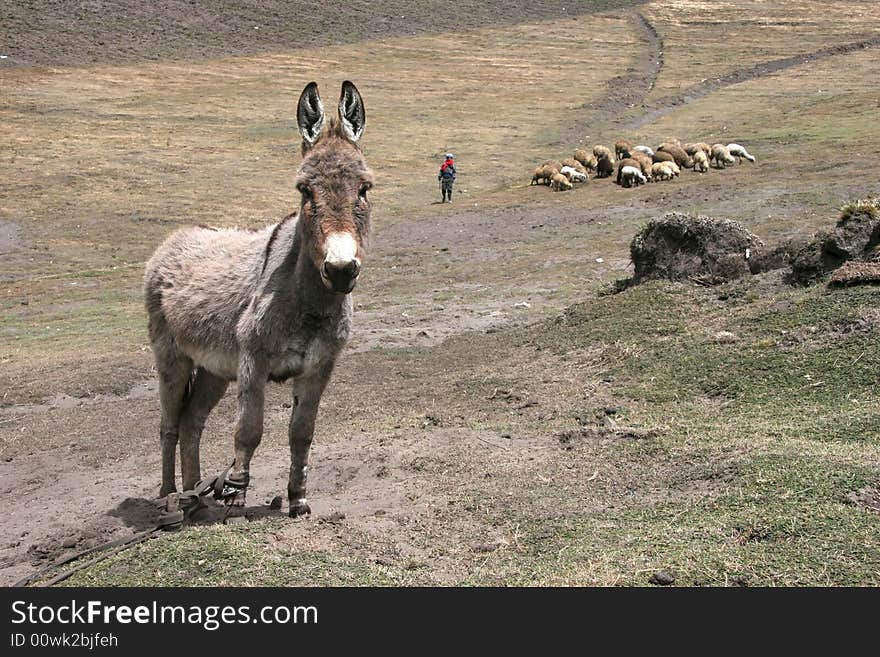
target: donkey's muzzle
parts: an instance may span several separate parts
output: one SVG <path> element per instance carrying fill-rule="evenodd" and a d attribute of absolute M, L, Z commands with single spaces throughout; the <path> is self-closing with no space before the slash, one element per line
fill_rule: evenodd
<path fill-rule="evenodd" d="M 356 260 L 352 260 L 346 263 L 333 263 L 326 261 L 323 266 L 322 275 L 326 284 L 335 292 L 344 294 L 349 292 L 353 289 L 360 271 L 360 265 Z"/>

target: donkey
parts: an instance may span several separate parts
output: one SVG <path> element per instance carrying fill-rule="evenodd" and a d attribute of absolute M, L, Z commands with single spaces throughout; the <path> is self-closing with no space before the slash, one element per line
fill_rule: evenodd
<path fill-rule="evenodd" d="M 311 513 L 306 497 L 308 461 L 318 407 L 337 358 L 349 336 L 353 305 L 350 294 L 361 272 L 370 226 L 371 203 L 367 196 L 374 180 L 358 145 L 365 127 L 364 103 L 354 83 L 343 82 L 337 117 L 326 119 L 316 82 L 308 83 L 300 96 L 297 114 L 303 158 L 295 183 L 301 196 L 299 209 L 278 223 L 255 231 L 194 227 L 177 230 L 156 251 L 145 267 L 145 297 L 150 339 L 158 373 L 161 410 L 162 483 L 159 497 L 175 492 L 175 453 L 179 440 L 183 489 L 192 489 L 201 478 L 199 445 L 206 418 L 224 394 L 230 381 L 237 380 L 237 415 L 234 433 L 234 460 L 223 485 L 236 491 L 231 504 L 244 506 L 251 458 L 262 438 L 266 382 L 293 379 L 292 413 L 289 425 L 291 460 L 288 488 L 290 517 Z"/>

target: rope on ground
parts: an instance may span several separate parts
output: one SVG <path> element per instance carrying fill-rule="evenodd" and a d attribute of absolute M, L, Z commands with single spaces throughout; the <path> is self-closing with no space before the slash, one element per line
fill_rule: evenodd
<path fill-rule="evenodd" d="M 62 582 L 78 572 L 143 542 L 181 529 L 184 522 L 199 505 L 201 497 L 210 494 L 216 499 L 225 501 L 228 505 L 235 496 L 247 486 L 247 482 L 231 481 L 227 478 L 231 466 L 216 476 L 200 482 L 193 489 L 177 493 L 172 493 L 157 502 L 162 509 L 157 526 L 151 529 L 100 544 L 57 560 L 15 583 L 12 587 L 25 587 L 52 571 L 89 555 L 100 552 L 103 553 L 55 576 L 41 585 L 47 587 Z"/>

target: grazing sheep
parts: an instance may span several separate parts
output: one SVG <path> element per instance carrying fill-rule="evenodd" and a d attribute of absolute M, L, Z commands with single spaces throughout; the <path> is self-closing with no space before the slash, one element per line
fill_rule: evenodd
<path fill-rule="evenodd" d="M 581 183 L 587 181 L 587 175 L 570 166 L 563 166 L 560 172 L 563 175 L 567 177 L 570 182 L 577 182 Z"/>
<path fill-rule="evenodd" d="M 735 164 L 735 160 L 730 153 L 725 145 L 721 144 L 713 144 L 710 160 L 715 163 L 716 168 L 724 168 L 729 164 Z"/>
<path fill-rule="evenodd" d="M 654 153 L 654 150 L 647 146 L 643 145 L 639 145 L 634 147 L 634 151 L 642 152 L 646 154 L 650 157 L 653 157 Z"/>
<path fill-rule="evenodd" d="M 675 176 L 674 172 L 669 163 L 671 162 L 661 161 L 653 164 L 652 169 L 652 180 L 657 181 L 672 180 Z"/>
<path fill-rule="evenodd" d="M 674 146 L 680 148 L 682 147 L 681 141 L 675 138 L 671 138 L 661 144 L 660 144 L 656 150 L 666 150 L 663 146 Z"/>
<path fill-rule="evenodd" d="M 562 191 L 569 190 L 574 187 L 567 177 L 558 172 L 552 175 L 550 186 L 553 191 Z"/>
<path fill-rule="evenodd" d="M 637 162 L 643 175 L 650 180 L 651 176 L 651 170 L 653 163 L 653 159 L 646 154 L 638 151 L 636 151 L 631 154 L 631 159 Z"/>
<path fill-rule="evenodd" d="M 622 184 L 623 169 L 626 167 L 633 167 L 637 169 L 645 175 L 640 162 L 634 158 L 625 158 L 619 161 L 617 167 L 617 175 L 616 180 L 617 184 Z"/>
<path fill-rule="evenodd" d="M 535 169 L 531 184 L 542 184 L 549 185 L 553 174 L 558 173 L 560 170 L 549 165 L 541 165 Z"/>
<path fill-rule="evenodd" d="M 703 151 L 707 157 L 711 154 L 711 147 L 709 144 L 702 142 L 693 143 L 685 144 L 683 148 L 687 154 L 693 157 L 697 151 Z"/>
<path fill-rule="evenodd" d="M 542 166 L 549 166 L 556 169 L 558 172 L 562 167 L 564 165 L 560 162 L 555 160 L 547 160 L 542 163 L 541 167 Z"/>
<path fill-rule="evenodd" d="M 708 157 L 704 151 L 700 149 L 696 151 L 693 155 L 694 167 L 693 166 L 694 171 L 703 172 L 708 171 L 709 165 Z"/>
<path fill-rule="evenodd" d="M 681 170 L 677 164 L 673 161 L 671 162 L 666 162 L 665 164 L 669 165 L 670 168 L 675 176 L 679 176 L 681 172 Z"/>
<path fill-rule="evenodd" d="M 735 143 L 731 143 L 727 145 L 727 149 L 732 157 L 733 156 L 741 163 L 743 157 L 753 163 L 757 160 L 755 157 L 748 153 L 744 147 Z"/>
<path fill-rule="evenodd" d="M 693 161 L 689 155 L 679 146 L 672 143 L 664 143 L 656 150 L 666 152 L 673 156 L 675 163 L 682 168 L 689 168 L 693 167 Z"/>
<path fill-rule="evenodd" d="M 626 188 L 646 183 L 647 179 L 643 174 L 639 167 L 635 166 L 627 165 L 620 168 L 620 184 Z"/>
<path fill-rule="evenodd" d="M 658 151 L 653 154 L 652 160 L 654 163 L 665 162 L 674 162 L 675 160 L 672 154 L 665 151 Z"/>
<path fill-rule="evenodd" d="M 577 160 L 573 158 L 564 158 L 561 163 L 563 168 L 568 167 L 572 168 L 581 173 L 586 175 L 588 172 L 584 165 Z M 560 172 L 562 171 L 560 168 Z"/>
<path fill-rule="evenodd" d="M 633 145 L 628 141 L 624 139 L 620 139 L 614 143 L 615 155 L 618 160 L 628 158 L 633 150 Z"/>
<path fill-rule="evenodd" d="M 613 159 L 610 155 L 610 151 L 598 158 L 597 165 L 597 177 L 602 178 L 611 176 L 614 171 L 614 166 Z"/>
<path fill-rule="evenodd" d="M 610 149 L 602 145 L 596 145 L 593 149 L 593 155 L 598 159 L 596 160 L 601 160 L 603 156 L 607 157 L 613 165 L 615 159 L 613 154 Z"/>
<path fill-rule="evenodd" d="M 588 171 L 595 171 L 597 167 L 597 158 L 593 155 L 589 154 L 586 150 L 580 148 L 575 150 L 573 157 L 576 161 L 580 162 Z"/>

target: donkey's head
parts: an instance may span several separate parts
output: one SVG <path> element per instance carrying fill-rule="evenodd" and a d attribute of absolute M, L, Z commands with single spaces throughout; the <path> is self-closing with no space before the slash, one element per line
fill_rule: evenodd
<path fill-rule="evenodd" d="M 346 294 L 353 289 L 362 266 L 370 225 L 371 202 L 367 199 L 373 178 L 358 145 L 365 126 L 365 113 L 362 99 L 354 84 L 344 81 L 338 106 L 338 118 L 332 117 L 325 122 L 324 110 L 315 81 L 309 83 L 301 94 L 297 116 L 299 130 L 303 138 L 302 149 L 304 158 L 296 182 L 301 198 L 300 221 L 307 239 L 304 248 L 320 274 L 323 284 L 334 293 Z"/>

